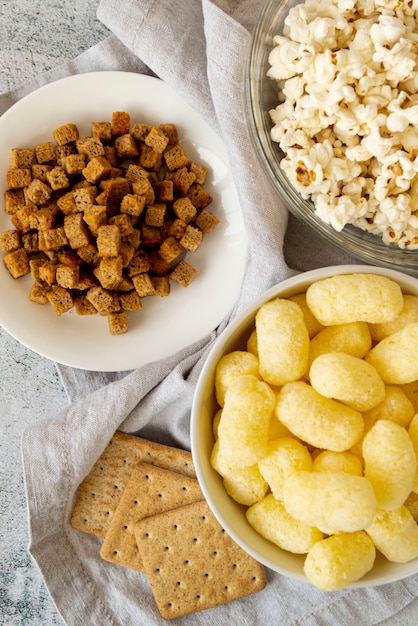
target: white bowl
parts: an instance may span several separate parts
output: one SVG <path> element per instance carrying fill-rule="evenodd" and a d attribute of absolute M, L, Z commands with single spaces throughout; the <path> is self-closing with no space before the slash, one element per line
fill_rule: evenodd
<path fill-rule="evenodd" d="M 222 356 L 234 350 L 245 350 L 247 340 L 254 325 L 255 314 L 262 304 L 276 297 L 287 297 L 305 291 L 309 285 L 318 280 L 338 274 L 366 272 L 388 276 L 396 281 L 406 293 L 418 295 L 418 280 L 412 277 L 390 269 L 360 265 L 327 267 L 299 274 L 276 285 L 260 296 L 238 316 L 234 319 L 216 341 L 205 362 L 196 387 L 191 416 L 191 449 L 198 479 L 205 498 L 218 521 L 239 546 L 264 565 L 279 573 L 301 581 L 308 582 L 303 570 L 305 556 L 292 554 L 281 549 L 258 534 L 248 522 L 245 513 L 247 508 L 234 501 L 225 491 L 221 477 L 210 464 L 210 457 L 214 442 L 212 427 L 213 418 L 218 408 L 214 392 L 214 385 L 216 365 Z M 418 572 L 418 558 L 406 563 L 390 563 L 378 552 L 373 569 L 359 581 L 353 583 L 350 587 L 371 587 L 396 581 Z"/>

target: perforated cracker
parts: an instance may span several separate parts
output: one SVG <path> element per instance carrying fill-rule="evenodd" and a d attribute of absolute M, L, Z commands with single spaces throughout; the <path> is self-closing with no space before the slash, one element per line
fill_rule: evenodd
<path fill-rule="evenodd" d="M 263 566 L 246 553 L 229 537 L 216 520 L 205 501 L 200 501 L 139 521 L 135 528 L 135 534 L 146 572 L 150 582 L 159 611 L 164 618 L 173 619 L 235 600 L 262 590 L 266 585 L 266 578 Z"/>
<path fill-rule="evenodd" d="M 174 508 L 203 499 L 203 495 L 196 479 L 156 466 L 146 463 L 139 463 L 134 468 L 110 523 L 99 554 L 106 560 L 125 567 L 139 571 L 144 571 L 141 555 L 140 555 L 134 533 L 135 523 L 144 518 Z"/>
<path fill-rule="evenodd" d="M 117 431 L 113 436 L 109 443 L 89 474 L 80 485 L 70 522 L 72 527 L 81 531 L 104 537 L 114 512 L 118 504 L 133 468 L 138 462 L 146 462 L 179 472 L 187 476 L 196 477 L 190 452 L 148 441 L 144 439 Z"/>

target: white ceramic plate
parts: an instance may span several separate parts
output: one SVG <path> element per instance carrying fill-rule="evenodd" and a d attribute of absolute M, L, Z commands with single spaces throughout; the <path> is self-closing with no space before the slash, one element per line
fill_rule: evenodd
<path fill-rule="evenodd" d="M 247 237 L 225 147 L 220 138 L 197 113 L 162 81 L 143 75 L 120 72 L 97 72 L 68 77 L 40 88 L 17 103 L 0 118 L 0 191 L 3 199 L 11 147 L 32 148 L 38 143 L 53 139 L 52 130 L 67 123 L 76 123 L 81 134 L 90 134 L 91 121 L 111 120 L 112 112 L 124 110 L 130 113 L 132 123 L 141 122 L 152 124 L 175 123 L 179 133 L 179 140 L 189 157 L 207 166 L 210 171 L 205 187 L 214 199 L 208 209 L 220 218 L 220 224 L 206 237 L 196 253 L 185 256 L 198 272 L 188 289 L 172 283 L 171 293 L 168 298 L 152 297 L 144 298 L 142 310 L 129 314 L 129 332 L 123 335 L 109 336 L 106 317 L 96 316 L 78 316 L 73 310 L 58 318 L 50 305 L 38 305 L 29 301 L 28 296 L 32 279 L 28 276 L 14 281 L 1 262 L 0 267 L 0 323 L 6 331 L 27 347 L 48 358 L 67 365 L 88 370 L 105 371 L 129 370 L 170 355 L 198 340 L 214 329 L 233 306 L 241 288 L 247 245 Z M 0 233 L 12 227 L 9 216 L 4 213 L 4 204 L 0 211 Z"/>

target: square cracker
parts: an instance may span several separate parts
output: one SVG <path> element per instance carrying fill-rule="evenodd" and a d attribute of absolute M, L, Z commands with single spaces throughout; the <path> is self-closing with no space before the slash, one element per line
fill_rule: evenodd
<path fill-rule="evenodd" d="M 135 534 L 146 572 L 160 613 L 165 619 L 172 619 L 212 607 L 261 591 L 267 584 L 264 567 L 245 552 L 229 537 L 216 520 L 205 501 L 200 501 L 141 520 L 136 524 Z"/>
<path fill-rule="evenodd" d="M 203 499 L 203 495 L 196 479 L 156 466 L 146 463 L 138 463 L 134 468 L 110 523 L 99 554 L 106 560 L 125 567 L 143 572 L 144 568 L 135 537 L 134 531 L 135 525 L 139 520 L 164 511 Z"/>
<path fill-rule="evenodd" d="M 104 537 L 111 519 L 122 495 L 125 486 L 135 465 L 139 462 L 145 462 L 176 471 L 190 477 L 196 477 L 190 452 L 156 443 L 131 435 L 117 431 L 88 475 L 82 482 L 79 488 L 70 522 L 72 527 L 81 531 Z"/>

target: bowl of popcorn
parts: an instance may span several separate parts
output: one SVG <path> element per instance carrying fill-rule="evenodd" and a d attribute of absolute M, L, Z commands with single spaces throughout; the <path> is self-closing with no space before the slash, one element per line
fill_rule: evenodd
<path fill-rule="evenodd" d="M 414 274 L 418 268 L 418 215 L 416 211 L 418 187 L 418 95 L 418 77 L 417 18 L 413 7 L 396 1 L 330 0 L 324 3 L 313 0 L 266 0 L 254 31 L 248 66 L 248 94 L 250 125 L 255 149 L 279 195 L 293 214 L 330 242 L 367 263 L 377 264 Z"/>
<path fill-rule="evenodd" d="M 418 281 L 409 275 L 381 267 L 355 265 L 323 268 L 299 274 L 271 288 L 234 319 L 216 341 L 204 364 L 196 388 L 191 417 L 191 446 L 198 479 L 208 504 L 225 530 L 249 554 L 274 571 L 311 584 L 325 592 L 351 587 L 377 586 L 398 580 L 418 572 Z"/>

